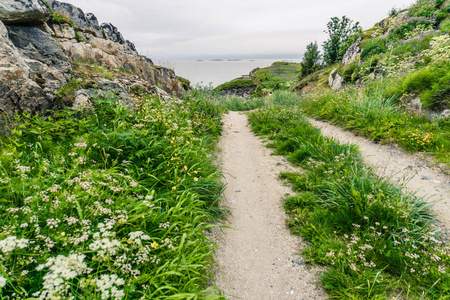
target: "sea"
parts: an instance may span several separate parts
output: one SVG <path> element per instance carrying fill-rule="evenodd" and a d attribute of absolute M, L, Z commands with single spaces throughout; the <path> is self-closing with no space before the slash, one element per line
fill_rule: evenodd
<path fill-rule="evenodd" d="M 193 87 L 197 86 L 216 87 L 221 84 L 230 81 L 243 75 L 247 75 L 255 68 L 260 67 L 260 68 L 269 66 L 278 61 L 293 62 L 300 62 L 300 59 L 235 59 L 225 60 L 217 59 L 215 60 L 175 60 L 171 61 L 155 62 L 156 64 L 173 69 L 177 75 L 188 79 Z"/>

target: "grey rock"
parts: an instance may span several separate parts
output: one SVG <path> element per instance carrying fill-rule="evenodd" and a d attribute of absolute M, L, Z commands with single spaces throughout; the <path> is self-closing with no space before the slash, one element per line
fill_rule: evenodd
<path fill-rule="evenodd" d="M 103 37 L 103 33 L 100 27 L 99 22 L 97 18 L 94 14 L 90 13 L 87 13 L 86 16 L 86 18 L 89 22 L 92 29 L 96 32 L 98 37 Z"/>
<path fill-rule="evenodd" d="M 342 62 L 345 66 L 346 65 L 350 64 L 356 61 L 360 56 L 362 52 L 362 50 L 359 45 L 362 39 L 362 37 L 359 37 L 355 42 L 346 52 L 343 57 Z"/>
<path fill-rule="evenodd" d="M 76 37 L 76 36 L 74 28 L 68 24 L 52 24 L 53 31 L 54 33 L 52 34 L 58 38 L 73 39 L 77 38 Z"/>
<path fill-rule="evenodd" d="M 78 8 L 71 4 L 57 1 L 55 0 L 49 0 L 48 2 L 51 6 L 52 10 L 58 13 L 66 16 L 73 21 L 74 25 L 82 29 L 91 31 L 98 37 L 103 37 L 103 35 L 98 24 L 98 20 L 94 15 L 90 14 L 85 14 L 82 9 Z"/>
<path fill-rule="evenodd" d="M 432 176 L 427 175 L 423 175 L 422 178 L 422 180 L 431 180 L 432 178 Z"/>
<path fill-rule="evenodd" d="M 412 110 L 416 113 L 421 113 L 422 109 L 422 102 L 419 97 L 412 99 L 410 105 Z"/>
<path fill-rule="evenodd" d="M 90 111 L 94 110 L 94 105 L 92 100 L 91 99 L 92 96 L 88 90 L 82 89 L 84 90 L 80 90 L 76 91 L 73 105 L 71 109 L 74 110 L 85 110 Z"/>
<path fill-rule="evenodd" d="M 109 95 L 113 95 L 117 96 L 116 99 L 117 104 L 121 104 L 124 105 L 130 109 L 134 109 L 135 108 L 135 104 L 130 97 L 126 89 L 120 84 L 119 83 L 108 80 L 106 80 L 106 79 L 99 82 L 94 87 L 100 89 L 101 94 L 105 93 L 106 98 Z"/>
<path fill-rule="evenodd" d="M 329 80 L 329 85 L 331 89 L 337 90 L 342 88 L 343 84 L 343 78 L 338 74 L 337 69 L 335 69 L 330 73 Z"/>
<path fill-rule="evenodd" d="M 0 59 L 1 63 L 0 68 L 0 113 L 2 117 L 0 119 L 0 132 L 5 134 L 8 130 L 8 125 L 11 125 L 9 121 L 14 114 L 26 111 L 31 113 L 35 113 L 43 111 L 51 107 L 51 102 L 45 96 L 45 91 L 33 78 L 33 71 L 30 67 L 20 51 L 14 45 L 9 39 L 7 29 L 0 20 Z"/>
<path fill-rule="evenodd" d="M 126 40 L 124 39 L 122 35 L 116 27 L 110 23 L 102 23 L 100 26 L 103 31 L 108 39 L 114 42 L 121 44 L 126 44 Z"/>
<path fill-rule="evenodd" d="M 134 44 L 135 43 L 133 43 L 128 40 L 126 40 L 126 43 L 128 46 L 132 51 L 137 53 L 137 50 Z M 150 63 L 153 64 L 153 62 Z"/>
<path fill-rule="evenodd" d="M 296 264 L 299 265 L 304 265 L 304 262 L 302 258 L 300 256 L 298 259 L 297 257 Z"/>
<path fill-rule="evenodd" d="M 64 73 L 68 73 L 71 69 L 71 67 L 68 56 L 64 52 L 58 42 L 49 34 L 36 27 L 22 26 L 8 26 L 9 38 L 17 48 L 21 51 L 23 55 L 31 59 L 36 60 L 41 62 L 49 67 L 53 67 Z"/>
<path fill-rule="evenodd" d="M 71 109 L 74 110 L 86 110 L 90 111 L 95 110 L 95 105 L 102 105 L 96 103 L 100 100 L 113 101 L 118 105 L 123 105 L 132 110 L 136 109 L 135 108 L 135 104 L 131 99 L 126 91 L 119 85 L 107 80 L 97 83 L 96 88 L 84 89 L 76 91 L 75 98 L 73 105 Z"/>
<path fill-rule="evenodd" d="M 38 0 L 2 0 L 0 3 L 0 19 L 3 23 L 8 25 L 12 24 L 25 25 L 32 25 L 42 23 L 44 23 L 49 20 L 51 12 L 48 8 L 42 1 Z"/>

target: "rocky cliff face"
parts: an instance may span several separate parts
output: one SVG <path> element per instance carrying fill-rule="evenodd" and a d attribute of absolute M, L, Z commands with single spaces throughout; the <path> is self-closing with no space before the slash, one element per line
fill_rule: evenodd
<path fill-rule="evenodd" d="M 99 25 L 96 17 L 92 14 L 86 14 L 80 9 L 70 4 L 52 0 L 45 3 L 40 0 L 3 0 L 0 4 L 0 114 L 0 132 L 7 132 L 12 117 L 17 113 L 27 112 L 37 114 L 56 107 L 55 92 L 67 84 L 69 80 L 80 75 L 73 71 L 73 66 L 80 62 L 100 65 L 109 70 L 120 70 L 124 75 L 120 78 L 110 79 L 111 83 L 118 85 L 125 92 L 131 87 L 138 85 L 145 90 L 159 90 L 152 87 L 159 84 L 165 92 L 176 94 L 183 93 L 183 87 L 174 72 L 165 68 L 155 67 L 150 59 L 139 56 L 134 45 L 125 39 L 115 26 L 107 23 Z M 89 79 L 91 86 L 104 87 L 105 78 L 97 77 Z M 54 19 L 55 13 L 66 16 L 63 21 Z M 83 94 L 82 90 L 74 94 Z M 69 106 L 74 103 L 64 103 Z M 96 86 L 96 82 L 103 83 Z"/>

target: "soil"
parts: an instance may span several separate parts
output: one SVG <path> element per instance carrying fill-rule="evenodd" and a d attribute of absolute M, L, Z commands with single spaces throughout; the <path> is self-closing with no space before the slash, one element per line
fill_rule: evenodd
<path fill-rule="evenodd" d="M 305 265 L 299 252 L 302 242 L 298 237 L 291 235 L 285 223 L 286 217 L 281 200 L 287 194 L 292 193 L 291 189 L 285 186 L 278 178 L 279 173 L 291 168 L 283 157 L 271 156 L 271 151 L 250 131 L 246 115 L 236 112 L 231 112 L 222 118 L 225 123 L 219 145 L 222 151 L 219 155 L 221 160 L 224 181 L 227 185 L 224 195 L 224 203 L 232 212 L 225 225 L 230 227 L 216 234 L 216 259 L 218 263 L 218 269 L 215 276 L 217 285 L 227 299 L 261 300 L 270 299 L 276 300 L 291 299 L 305 300 L 326 299 L 325 293 L 318 285 L 317 270 Z"/>

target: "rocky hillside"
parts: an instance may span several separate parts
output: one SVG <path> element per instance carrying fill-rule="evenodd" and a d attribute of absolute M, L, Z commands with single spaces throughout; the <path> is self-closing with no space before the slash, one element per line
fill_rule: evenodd
<path fill-rule="evenodd" d="M 80 9 L 70 4 L 52 0 L 47 1 L 35 0 L 2 0 L 0 4 L 0 113 L 5 117 L 0 119 L 0 132 L 7 132 L 15 114 L 25 112 L 36 114 L 57 108 L 84 105 L 91 105 L 90 100 L 98 94 L 98 89 L 103 89 L 121 96 L 129 101 L 128 92 L 133 91 L 156 91 L 177 94 L 184 92 L 182 81 L 189 86 L 171 70 L 154 66 L 151 60 L 138 54 L 133 43 L 125 39 L 114 25 L 107 23 L 99 24 L 97 18 L 91 13 L 86 14 Z"/>

